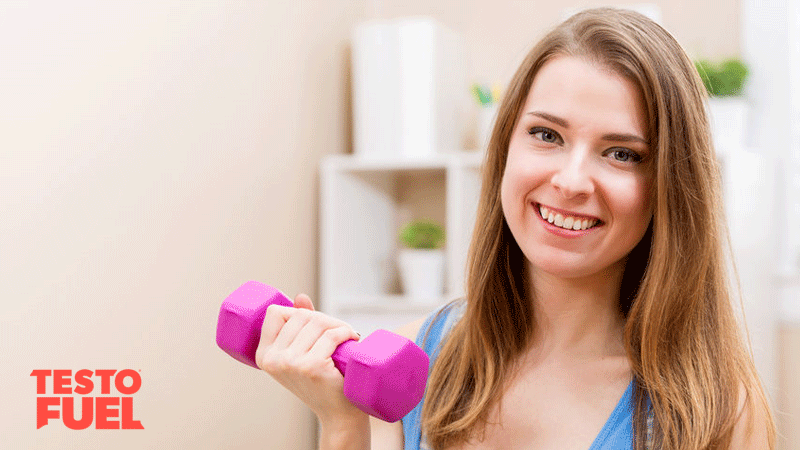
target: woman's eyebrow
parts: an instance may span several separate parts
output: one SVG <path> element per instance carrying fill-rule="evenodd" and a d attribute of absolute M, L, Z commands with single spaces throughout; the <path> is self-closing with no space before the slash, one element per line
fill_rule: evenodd
<path fill-rule="evenodd" d="M 635 134 L 621 133 L 609 133 L 602 136 L 602 139 L 606 141 L 621 142 L 637 142 L 645 145 L 649 145 L 649 142 L 645 139 Z M 564 128 L 569 128 L 569 123 L 566 119 L 541 111 L 531 111 L 525 114 L 536 116 L 556 124 Z"/>
<path fill-rule="evenodd" d="M 632 134 L 618 133 L 610 133 L 612 134 L 607 134 L 602 137 L 603 140 L 617 142 L 637 142 L 641 143 L 645 145 L 649 145 L 647 140 L 637 135 Z"/>
<path fill-rule="evenodd" d="M 538 111 L 532 111 L 525 114 L 529 115 L 533 115 L 542 118 L 551 122 L 555 123 L 564 128 L 569 128 L 569 123 L 564 119 L 544 112 Z"/>

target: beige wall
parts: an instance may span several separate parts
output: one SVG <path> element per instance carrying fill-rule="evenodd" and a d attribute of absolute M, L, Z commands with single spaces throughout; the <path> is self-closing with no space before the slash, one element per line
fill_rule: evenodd
<path fill-rule="evenodd" d="M 467 52 L 467 70 L 470 81 L 506 84 L 530 47 L 549 29 L 561 21 L 564 9 L 603 6 L 624 7 L 638 3 L 623 0 L 597 1 L 566 0 L 561 2 L 522 0 L 367 0 L 365 11 L 365 19 L 388 19 L 405 16 L 430 15 L 464 36 Z M 649 3 L 659 5 L 662 15 L 662 23 L 678 40 L 692 58 L 709 58 L 715 61 L 727 57 L 740 55 L 740 6 L 737 0 L 657 0 Z M 474 117 L 465 132 L 464 145 L 472 149 L 476 143 Z M 474 116 L 473 110 L 468 117 Z"/>
<path fill-rule="evenodd" d="M 4 448 L 56 449 L 231 448 L 310 449 L 315 437 L 311 413 L 268 376 L 233 361 L 215 346 L 216 315 L 223 297 L 249 278 L 272 283 L 292 295 L 302 290 L 316 294 L 317 162 L 322 154 L 346 151 L 348 83 L 346 77 L 347 36 L 358 11 L 349 1 L 306 2 L 216 1 L 112 2 L 87 0 L 29 5 L 0 3 L 3 118 L 0 122 L 1 276 L 0 346 L 2 350 L 0 428 Z M 134 397 L 134 417 L 143 423 L 144 431 L 72 431 L 56 423 L 36 431 L 34 369 L 85 369 L 140 369 L 143 387 Z"/>
<path fill-rule="evenodd" d="M 360 19 L 429 13 L 466 36 L 471 78 L 505 82 L 531 42 L 558 19 L 559 10 L 545 1 L 236 1 L 85 1 L 0 3 L 0 59 L 4 67 L 0 74 L 0 212 L 0 306 L 0 380 L 0 435 L 8 448 L 208 448 L 312 449 L 314 424 L 310 412 L 265 375 L 234 362 L 215 347 L 216 316 L 222 297 L 248 279 L 272 283 L 291 295 L 301 291 L 316 295 L 318 162 L 321 155 L 349 150 L 347 51 L 348 30 Z M 85 369 L 140 369 L 143 383 L 134 401 L 134 417 L 143 423 L 145 431 L 72 431 L 54 423 L 36 431 L 34 369 Z M 690 50 L 704 53 L 735 54 L 739 44 L 736 14 L 700 21 L 721 10 L 717 1 L 661 3 L 666 24 Z M 736 10 L 736 1 L 724 2 L 728 10 Z"/>
<path fill-rule="evenodd" d="M 776 419 L 779 429 L 779 442 L 781 450 L 790 450 L 800 448 L 800 383 L 798 383 L 798 374 L 800 374 L 800 323 L 792 322 L 785 322 L 780 325 L 779 336 L 780 356 L 779 371 L 779 400 L 776 406 Z"/>
<path fill-rule="evenodd" d="M 466 41 L 469 60 L 469 75 L 479 80 L 504 82 L 509 79 L 529 48 L 545 31 L 559 22 L 564 8 L 603 6 L 614 6 L 623 7 L 637 2 L 614 0 L 605 2 L 573 0 L 559 2 L 528 0 L 373 0 L 367 2 L 366 14 L 370 18 L 390 18 L 408 15 L 430 15 L 463 34 Z M 662 13 L 662 23 L 676 38 L 692 57 L 711 57 L 734 56 L 740 54 L 740 29 L 739 2 L 735 0 L 657 0 L 648 3 L 659 5 Z"/>

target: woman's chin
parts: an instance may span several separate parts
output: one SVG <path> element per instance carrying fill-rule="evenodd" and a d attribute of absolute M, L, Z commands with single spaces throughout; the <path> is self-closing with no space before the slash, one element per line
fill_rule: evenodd
<path fill-rule="evenodd" d="M 551 277 L 566 279 L 575 279 L 593 277 L 597 276 L 608 277 L 615 272 L 624 270 L 624 264 L 620 262 L 601 267 L 587 260 L 584 255 L 574 255 L 570 257 L 562 255 L 557 258 L 536 258 L 532 261 L 528 260 L 528 265 L 532 273 L 536 272 L 546 274 Z"/>

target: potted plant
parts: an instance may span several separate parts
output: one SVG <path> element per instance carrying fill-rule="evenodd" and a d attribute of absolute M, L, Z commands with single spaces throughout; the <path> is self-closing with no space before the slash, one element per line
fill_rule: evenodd
<path fill-rule="evenodd" d="M 438 302 L 443 294 L 444 280 L 444 252 L 442 248 L 445 241 L 445 233 L 443 227 L 431 221 L 424 220 L 410 222 L 400 230 L 399 238 L 405 248 L 400 249 L 398 257 L 400 276 L 403 292 L 414 301 L 427 303 L 432 302 Z"/>
<path fill-rule="evenodd" d="M 709 114 L 714 142 L 718 150 L 734 148 L 744 145 L 745 137 L 744 131 L 746 126 L 748 107 L 747 103 L 743 96 L 743 89 L 749 72 L 747 67 L 740 59 L 730 58 L 717 65 L 713 64 L 706 60 L 695 61 L 695 65 L 710 97 L 708 102 Z"/>

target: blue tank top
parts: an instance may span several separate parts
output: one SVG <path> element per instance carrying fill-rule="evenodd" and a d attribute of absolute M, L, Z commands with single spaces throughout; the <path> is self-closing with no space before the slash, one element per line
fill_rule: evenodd
<path fill-rule="evenodd" d="M 633 380 L 628 386 L 620 400 L 591 446 L 588 450 L 629 450 L 633 448 Z M 429 316 L 419 331 L 415 342 L 429 355 L 431 367 L 438 354 L 443 339 L 456 323 L 463 315 L 465 307 L 465 302 L 452 302 Z M 424 400 L 402 419 L 405 450 L 428 450 L 425 440 L 421 435 L 421 415 Z"/>

